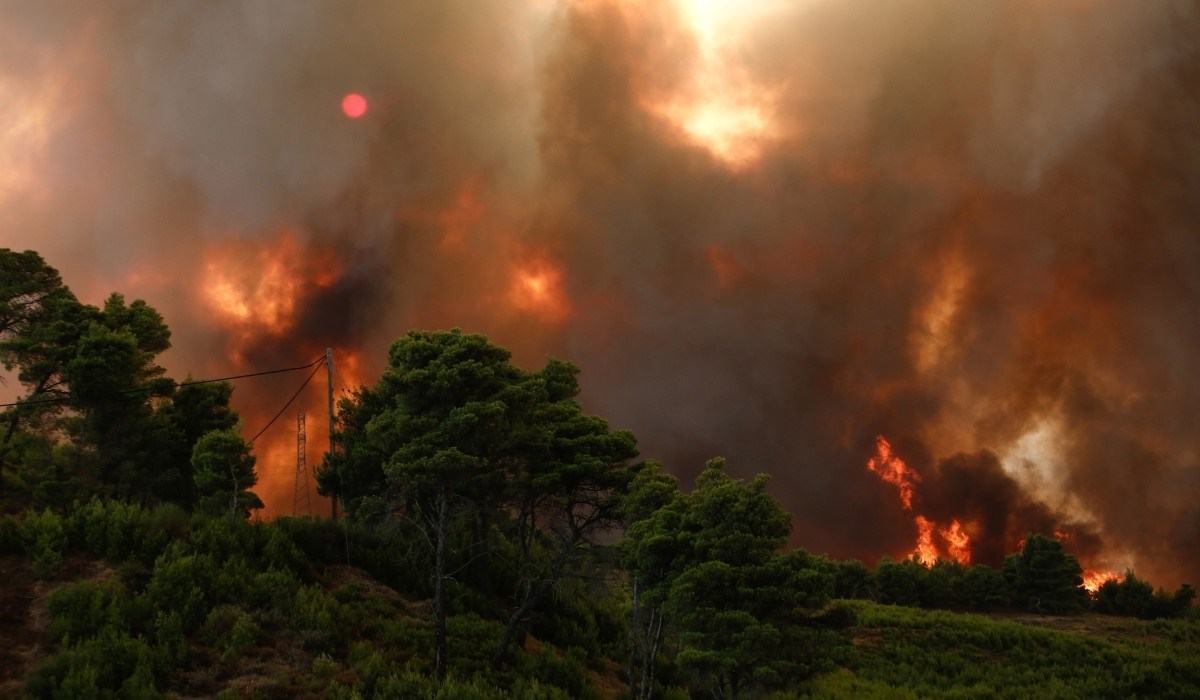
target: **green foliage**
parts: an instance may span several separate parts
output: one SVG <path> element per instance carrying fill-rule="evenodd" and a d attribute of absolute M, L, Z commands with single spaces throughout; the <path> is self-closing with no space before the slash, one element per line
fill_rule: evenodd
<path fill-rule="evenodd" d="M 154 360 L 170 341 L 161 317 L 147 305 L 114 296 L 100 309 L 79 304 L 49 275 L 38 313 L 24 316 L 6 305 L 4 269 L 0 268 L 0 358 L 18 368 L 29 396 L 78 391 L 79 410 L 17 408 L 0 423 L 2 486 L 61 507 L 0 520 L 0 553 L 26 552 L 40 578 L 52 577 L 72 551 L 71 571 L 90 572 L 88 553 L 112 562 L 97 579 L 65 585 L 47 595 L 46 658 L 27 681 L 33 697 L 90 697 L 235 696 L 252 675 L 264 696 L 490 698 L 596 697 L 591 680 L 629 673 L 633 697 L 749 694 L 757 697 L 834 696 L 1191 696 L 1199 685 L 1196 620 L 1112 621 L 1140 639 L 1092 638 L 978 618 L 827 599 L 832 595 L 930 607 L 1002 607 L 1012 598 L 1021 609 L 1065 612 L 1079 609 L 1078 563 L 1055 542 L 1032 534 L 1001 571 L 951 562 L 883 561 L 873 574 L 860 561 L 836 562 L 798 550 L 782 555 L 791 519 L 768 494 L 766 476 L 739 482 L 715 459 L 686 496 L 658 463 L 631 464 L 636 442 L 578 406 L 578 368 L 553 360 L 537 373 L 515 368 L 506 350 L 462 333 L 411 333 L 393 345 L 386 375 L 342 406 L 343 457 L 322 473 L 322 488 L 348 498 L 351 516 L 341 524 L 304 518 L 249 523 L 255 460 L 238 434 L 227 385 L 168 386 Z M 1149 618 L 1194 616 L 1192 588 L 1157 592 L 1130 572 L 1096 597 L 1099 610 Z M 282 662 L 290 667 L 268 679 L 262 668 Z M 600 535 L 626 524 L 626 541 Z"/>
<path fill-rule="evenodd" d="M 153 669 L 153 652 L 144 640 L 105 627 L 98 635 L 78 643 L 72 643 L 37 669 L 30 679 L 28 689 L 32 696 L 41 698 L 62 697 L 97 698 L 135 698 L 158 697 Z"/>
<path fill-rule="evenodd" d="M 177 613 L 185 630 L 192 631 L 202 622 L 217 599 L 214 583 L 218 578 L 219 567 L 208 554 L 183 554 L 183 548 L 176 543 L 156 560 L 152 576 L 145 593 L 146 597 L 156 609 Z"/>
<path fill-rule="evenodd" d="M 999 571 L 985 565 L 975 565 L 967 568 L 963 577 L 963 595 L 966 603 L 978 610 L 988 611 L 1005 606 L 1009 598 L 1007 587 L 1003 574 Z"/>
<path fill-rule="evenodd" d="M 1104 582 L 1097 590 L 1095 596 L 1095 609 L 1100 612 L 1117 615 L 1134 616 L 1145 619 L 1154 619 L 1170 617 L 1182 617 L 1187 614 L 1196 595 L 1190 584 L 1183 584 L 1173 596 L 1161 588 L 1156 591 L 1150 583 L 1137 578 L 1130 569 L 1120 581 L 1111 579 Z"/>
<path fill-rule="evenodd" d="M 81 548 L 113 561 L 122 561 L 130 557 L 149 565 L 164 551 L 173 533 L 178 534 L 186 528 L 186 516 L 178 506 L 165 504 L 151 510 L 138 505 L 95 497 L 74 510 L 68 521 L 72 542 Z"/>
<path fill-rule="evenodd" d="M 412 670 L 401 673 L 388 676 L 378 683 L 371 697 L 379 699 L 390 698 L 422 698 L 428 700 L 506 700 L 510 698 L 521 698 L 525 700 L 566 700 L 572 696 L 557 688 L 545 686 L 534 680 L 520 679 L 509 692 L 476 678 L 467 682 L 451 675 L 440 682 Z"/>
<path fill-rule="evenodd" d="M 64 404 L 37 400 L 66 395 L 64 368 L 74 355 L 75 344 L 89 321 L 98 314 L 98 309 L 82 305 L 63 283 L 59 274 L 34 251 L 17 252 L 0 248 L 0 360 L 6 370 L 17 369 L 17 380 L 29 392 L 23 397 L 31 402 L 5 409 L 3 434 L 0 438 L 0 467 L 5 465 L 19 428 L 36 426 L 62 413 Z M 0 472 L 0 489 L 5 483 Z"/>
<path fill-rule="evenodd" d="M 585 414 L 576 401 L 578 369 L 568 363 L 550 360 L 540 372 L 526 372 L 510 364 L 510 353 L 480 336 L 457 332 L 411 332 L 391 345 L 387 370 L 376 385 L 364 389 L 342 404 L 342 455 L 318 476 L 324 493 L 338 493 L 348 501 L 353 522 L 379 525 L 398 515 L 417 525 L 432 554 L 431 581 L 438 674 L 446 673 L 446 624 L 449 589 L 467 604 L 495 600 L 494 589 L 501 586 L 515 599 L 505 631 L 498 641 L 493 663 L 502 663 L 511 644 L 524 633 L 526 621 L 598 548 L 598 536 L 619 524 L 621 497 L 632 475 L 626 464 L 636 453 L 633 435 L 611 429 L 599 418 Z M 464 571 L 451 582 L 449 572 L 465 559 Z M 497 555 L 501 549 L 512 555 L 508 561 Z"/>
<path fill-rule="evenodd" d="M 569 647 L 563 655 L 548 650 L 538 654 L 529 656 L 521 669 L 523 677 L 537 680 L 565 691 L 573 698 L 585 698 L 595 696 L 587 683 L 585 661 L 587 652 L 577 647 Z"/>
<path fill-rule="evenodd" d="M 176 611 L 158 611 L 154 621 L 155 658 L 157 667 L 165 672 L 183 667 L 186 663 L 189 655 L 189 649 L 181 616 Z"/>
<path fill-rule="evenodd" d="M 862 601 L 849 601 L 858 619 L 857 626 L 844 631 L 840 644 L 825 647 L 844 669 L 817 678 L 808 690 L 814 697 L 1190 697 L 1200 688 L 1200 670 L 1194 644 L 1147 644 L 1145 636 L 1133 630 L 1124 638 L 1095 637 L 973 615 L 878 605 Z"/>
<path fill-rule="evenodd" d="M 1065 552 L 1058 540 L 1030 532 L 1026 537 L 1021 552 L 1007 557 L 1004 564 L 1004 573 L 1014 604 L 1039 612 L 1058 613 L 1074 612 L 1083 609 L 1088 600 L 1088 595 L 1082 584 L 1082 569 L 1074 556 Z"/>
<path fill-rule="evenodd" d="M 302 586 L 295 595 L 290 621 L 291 627 L 298 632 L 306 649 L 328 651 L 332 648 L 337 639 L 337 630 L 336 622 L 338 611 L 338 603 L 317 586 Z"/>
<path fill-rule="evenodd" d="M 191 464 L 198 506 L 204 512 L 212 514 L 226 513 L 232 518 L 248 519 L 250 510 L 263 507 L 262 501 L 250 490 L 257 482 L 257 475 L 254 469 L 255 457 L 250 454 L 250 448 L 235 430 L 217 430 L 205 434 L 196 442 L 191 455 Z"/>
<path fill-rule="evenodd" d="M 35 572 L 39 578 L 47 579 L 53 576 L 60 568 L 68 543 L 67 530 L 63 519 L 57 514 L 47 509 L 40 513 L 32 512 L 27 513 L 22 527 L 21 536 L 26 553 L 32 560 Z"/>
<path fill-rule="evenodd" d="M 10 515 L 0 515 L 0 555 L 24 553 L 25 549 L 22 537 L 22 527 L 16 518 Z"/>
<path fill-rule="evenodd" d="M 170 347 L 170 332 L 159 313 L 142 300 L 128 301 L 120 294 L 112 293 L 100 308 L 80 303 L 53 269 L 32 251 L 20 253 L 0 248 L 0 360 L 8 370 L 15 369 L 27 401 L 5 411 L 0 432 L 0 465 L 7 465 L 14 454 L 20 478 L 15 484 L 34 504 L 64 507 L 75 497 L 98 494 L 130 502 L 170 501 L 189 508 L 194 500 L 189 454 L 201 433 L 233 428 L 237 418 L 229 408 L 229 385 L 209 384 L 176 388 L 157 363 L 157 356 Z M 69 404 L 43 400 L 69 396 L 73 399 Z M 0 477 L 0 491 L 9 481 Z"/>
<path fill-rule="evenodd" d="M 855 599 L 870 596 L 871 572 L 867 566 L 858 560 L 851 559 L 838 562 L 834 585 L 834 595 L 840 598 Z"/>
<path fill-rule="evenodd" d="M 94 584 L 86 581 L 57 590 L 47 598 L 47 608 L 53 619 L 50 629 L 52 638 L 58 643 L 69 637 L 76 642 L 94 637 L 107 628 L 126 630 L 125 613 L 121 605 L 126 593 L 120 585 L 114 583 Z"/>
<path fill-rule="evenodd" d="M 882 603 L 909 606 L 917 606 L 920 602 L 920 584 L 925 568 L 917 561 L 911 558 L 897 562 L 886 556 L 877 565 L 874 574 L 874 582 L 877 600 Z"/>
<path fill-rule="evenodd" d="M 340 665 L 331 657 L 325 653 L 320 653 L 314 658 L 311 669 L 313 677 L 320 681 L 327 681 L 333 677 L 340 669 Z"/>
<path fill-rule="evenodd" d="M 285 614 L 290 613 L 291 603 L 302 584 L 295 574 L 291 570 L 270 568 L 265 572 L 256 573 L 248 586 L 247 600 L 257 610 L 270 610 Z"/>
<path fill-rule="evenodd" d="M 799 676 L 807 667 L 797 647 L 789 644 L 799 633 L 797 610 L 822 606 L 833 587 L 834 571 L 819 560 L 799 551 L 785 557 L 777 555 L 790 530 L 790 518 L 766 492 L 766 476 L 760 476 L 748 485 L 730 478 L 723 470 L 723 459 L 714 459 L 698 478 L 695 490 L 681 500 L 672 500 L 648 521 L 661 527 L 661 535 L 648 537 L 661 548 L 668 544 L 661 538 L 675 529 L 674 574 L 666 577 L 666 607 L 678 631 L 681 647 L 676 661 L 718 692 L 735 694 L 752 685 L 776 686 Z"/>

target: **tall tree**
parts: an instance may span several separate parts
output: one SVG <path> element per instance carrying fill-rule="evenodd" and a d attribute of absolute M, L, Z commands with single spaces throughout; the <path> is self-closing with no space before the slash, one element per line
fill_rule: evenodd
<path fill-rule="evenodd" d="M 626 524 L 626 537 L 622 545 L 623 563 L 630 576 L 631 608 L 630 612 L 628 676 L 631 696 L 636 700 L 651 698 L 655 684 L 658 656 L 664 637 L 666 616 L 664 608 L 671 582 L 682 564 L 682 547 L 679 541 L 680 525 L 686 504 L 675 477 L 664 473 L 660 463 L 648 461 L 630 485 L 623 506 L 623 514 Z"/>
<path fill-rule="evenodd" d="M 8 249 L 0 249 L 0 359 L 6 370 L 17 369 L 17 379 L 26 391 L 16 406 L 10 407 L 4 412 L 3 433 L 0 437 L 0 469 L 4 465 L 13 438 L 20 425 L 33 423 L 61 414 L 66 405 L 62 400 L 68 393 L 64 370 L 75 355 L 76 345 L 90 322 L 99 317 L 99 309 L 81 304 L 63 283 L 58 273 L 33 251 L 18 253 Z"/>
<path fill-rule="evenodd" d="M 32 251 L 18 253 L 0 248 L 0 360 L 8 370 L 17 369 L 17 378 L 27 393 L 5 412 L 0 437 L 0 466 L 7 465 L 18 430 L 35 430 L 39 435 L 22 443 L 58 445 L 57 454 L 70 451 L 71 479 L 125 500 L 171 500 L 190 507 L 194 499 L 190 461 L 193 447 L 203 433 L 236 425 L 236 415 L 227 407 L 231 390 L 227 384 L 176 388 L 157 363 L 157 356 L 170 347 L 170 332 L 161 315 L 141 299 L 128 303 L 121 294 L 112 294 L 100 308 L 80 303 L 64 284 L 57 272 Z M 52 472 L 42 473 L 33 488 L 35 493 L 48 483 L 65 484 L 62 459 L 54 459 Z M 24 458 L 23 471 L 27 478 L 35 465 Z"/>
<path fill-rule="evenodd" d="M 1015 605 L 1025 607 L 1034 612 L 1061 613 L 1074 612 L 1082 609 L 1088 601 L 1088 593 L 1083 586 L 1082 569 L 1077 559 L 1063 550 L 1062 544 L 1058 540 L 1034 533 L 1028 533 L 1019 553 L 1009 555 L 1004 561 L 1003 572 Z"/>
<path fill-rule="evenodd" d="M 689 506 L 680 524 L 688 550 L 689 564 L 672 583 L 669 600 L 683 646 L 677 658 L 680 665 L 708 678 L 717 697 L 734 698 L 752 684 L 775 684 L 790 675 L 792 662 L 783 642 L 790 615 L 810 594 L 819 598 L 819 594 L 791 578 L 802 576 L 797 558 L 785 559 L 776 555 L 790 532 L 790 517 L 766 491 L 767 476 L 760 475 L 747 485 L 731 478 L 724 472 L 725 459 L 717 458 L 709 462 L 688 498 Z"/>
<path fill-rule="evenodd" d="M 391 345 L 387 369 L 377 386 L 361 393 L 344 424 L 344 457 L 340 465 L 350 479 L 338 479 L 339 474 L 325 475 L 325 484 L 341 482 L 356 490 L 374 477 L 372 461 L 380 465 L 393 490 L 401 494 L 409 516 L 422 528 L 434 550 L 435 671 L 442 678 L 447 670 L 446 620 L 447 612 L 447 586 L 453 553 L 448 550 L 454 524 L 474 507 L 492 502 L 505 491 L 507 466 L 503 461 L 512 453 L 514 415 L 524 403 L 526 373 L 508 363 L 509 353 L 481 336 L 456 332 L 411 332 Z"/>
<path fill-rule="evenodd" d="M 483 337 L 455 332 L 412 331 L 391 346 L 387 369 L 378 383 L 343 403 L 340 419 L 343 456 L 323 470 L 320 479 L 325 493 L 337 488 L 347 500 L 351 518 L 391 511 L 420 525 L 433 549 L 435 668 L 440 677 L 446 670 L 447 585 L 451 575 L 476 566 L 476 584 L 486 585 L 493 537 L 510 534 L 517 560 L 503 567 L 515 573 L 511 586 L 513 605 L 492 661 L 501 664 L 513 642 L 522 635 L 529 615 L 597 546 L 597 536 L 619 523 L 619 499 L 632 475 L 628 462 L 637 454 L 633 435 L 613 431 L 601 419 L 585 414 L 576 401 L 578 368 L 552 359 L 541 371 L 527 372 L 510 364 L 510 353 Z M 452 536 L 470 542 L 465 551 L 451 551 Z M 372 494 L 386 487 L 390 502 L 383 504 Z"/>
<path fill-rule="evenodd" d="M 522 633 L 529 612 L 570 573 L 575 565 L 598 546 L 598 537 L 619 525 L 621 500 L 635 471 L 628 464 L 637 454 L 635 437 L 627 431 L 612 432 L 604 420 L 584 413 L 573 397 L 579 392 L 575 379 L 579 370 L 568 363 L 552 361 L 532 381 L 548 388 L 531 394 L 545 401 L 534 409 L 532 419 L 525 421 L 532 444 L 524 448 L 525 457 L 512 462 L 523 466 L 514 477 L 512 510 L 516 512 L 520 556 L 513 606 L 493 660 L 498 667 L 513 641 Z M 539 557 L 538 548 L 546 550 Z"/>
<path fill-rule="evenodd" d="M 170 333 L 159 313 L 140 299 L 127 306 L 123 295 L 113 293 L 106 301 L 98 319 L 89 323 L 64 371 L 72 398 L 71 407 L 76 414 L 68 423 L 68 430 L 81 446 L 89 448 L 98 480 L 116 497 L 127 500 L 157 499 L 165 485 L 162 476 L 175 471 L 170 459 L 178 453 L 172 448 L 185 440 L 162 410 L 174 389 L 174 381 L 163 377 L 165 371 L 156 362 L 157 355 L 170 347 Z"/>
<path fill-rule="evenodd" d="M 691 493 L 678 497 L 671 494 L 669 483 L 650 474 L 630 490 L 637 502 L 663 502 L 654 513 L 631 524 L 627 560 L 639 584 L 638 602 L 644 609 L 636 615 L 652 621 L 648 629 L 636 624 L 632 647 L 639 662 L 651 665 L 663 620 L 677 632 L 679 640 L 678 664 L 694 673 L 718 698 L 735 698 L 752 685 L 779 685 L 803 672 L 805 660 L 797 654 L 808 617 L 806 611 L 822 605 L 833 585 L 833 568 L 816 566 L 814 559 L 799 551 L 781 557 L 778 553 L 791 530 L 790 518 L 766 491 L 767 477 L 761 474 L 748 484 L 734 479 L 724 472 L 725 459 L 710 460 Z M 654 675 L 641 671 L 633 689 L 635 697 L 650 697 Z"/>
<path fill-rule="evenodd" d="M 257 474 L 254 467 L 256 459 L 241 436 L 235 430 L 218 430 L 207 433 L 196 442 L 191 460 L 199 509 L 210 514 L 228 514 L 231 519 L 248 518 L 251 510 L 263 507 L 263 503 L 255 493 L 249 490 L 257 484 Z"/>
<path fill-rule="evenodd" d="M 174 442 L 167 469 L 156 478 L 155 493 L 162 498 L 191 509 L 196 499 L 195 486 L 191 466 L 191 458 L 194 447 L 201 437 L 209 432 L 233 430 L 238 424 L 238 415 L 230 406 L 233 388 L 228 382 L 214 382 L 196 383 L 189 377 L 170 395 L 170 401 L 161 407 L 161 416 L 168 423 Z"/>

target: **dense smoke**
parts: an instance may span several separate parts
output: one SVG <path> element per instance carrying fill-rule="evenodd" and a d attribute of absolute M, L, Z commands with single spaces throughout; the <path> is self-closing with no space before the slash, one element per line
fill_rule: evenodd
<path fill-rule="evenodd" d="M 793 513 L 797 546 L 869 560 L 911 552 L 915 533 L 893 490 L 864 468 L 881 433 L 923 478 L 916 499 L 931 518 L 962 520 L 975 545 L 973 560 L 995 564 L 1029 530 L 1062 530 L 1088 566 L 1136 570 L 1166 585 L 1200 578 L 1200 439 L 1193 424 L 1200 413 L 1200 130 L 1200 9 L 1194 2 L 1105 0 L 692 2 L 464 0 L 434 3 L 318 2 L 28 3 L 3 0 L 0 14 L 0 246 L 38 249 L 89 302 L 116 288 L 160 307 L 176 335 L 167 364 L 176 375 L 307 362 L 330 344 L 357 363 L 347 381 L 372 379 L 392 338 L 415 326 L 483 331 L 531 367 L 551 353 L 581 365 L 587 407 L 640 437 L 643 455 L 661 458 L 687 482 L 709 456 L 724 453 L 737 473 L 771 472 L 775 494 Z M 270 416 L 291 389 L 238 388 L 249 431 Z M 367 115 L 348 120 L 338 103 L 351 90 L 369 98 Z"/>

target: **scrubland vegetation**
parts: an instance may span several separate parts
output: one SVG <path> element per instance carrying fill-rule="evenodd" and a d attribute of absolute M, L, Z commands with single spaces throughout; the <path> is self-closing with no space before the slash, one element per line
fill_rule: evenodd
<path fill-rule="evenodd" d="M 585 413 L 576 401 L 578 368 L 553 359 L 538 371 L 523 371 L 484 337 L 456 332 L 411 332 L 393 343 L 384 375 L 339 404 L 339 450 L 319 471 L 320 488 L 346 508 L 342 521 L 288 518 L 255 522 L 255 458 L 238 431 L 228 384 L 189 384 L 167 380 L 154 358 L 169 345 L 169 331 L 153 308 L 113 295 L 102 309 L 81 304 L 35 253 L 0 252 L 0 356 L 25 390 L 20 401 L 6 409 L 0 455 L 1 695 L 44 697 L 586 698 L 591 697 L 1186 697 L 1200 694 L 1200 629 L 1191 586 L 1159 591 L 1130 572 L 1091 595 L 1082 586 L 1080 564 L 1055 540 L 1032 532 L 1000 568 L 884 559 L 874 567 L 786 549 L 792 520 L 769 494 L 767 475 L 740 481 L 715 457 L 686 491 L 657 462 L 638 459 L 635 437 Z"/>

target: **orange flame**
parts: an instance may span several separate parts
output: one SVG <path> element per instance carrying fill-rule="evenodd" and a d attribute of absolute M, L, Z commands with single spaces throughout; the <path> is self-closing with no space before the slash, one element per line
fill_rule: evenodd
<path fill-rule="evenodd" d="M 901 502 L 906 510 L 911 511 L 915 488 L 914 484 L 921 481 L 920 475 L 907 466 L 905 462 L 895 455 L 890 444 L 884 436 L 876 436 L 877 453 L 867 462 L 867 468 L 880 476 L 883 481 L 894 485 L 899 489 Z"/>
<path fill-rule="evenodd" d="M 918 535 L 916 548 L 913 553 L 923 565 L 929 566 L 936 562 L 939 556 L 938 550 L 933 541 L 933 534 L 935 523 L 918 514 L 914 520 L 918 530 Z"/>
<path fill-rule="evenodd" d="M 1084 588 L 1091 593 L 1095 594 L 1103 584 L 1110 580 L 1115 581 L 1119 578 L 1115 572 L 1090 569 L 1085 569 L 1082 575 L 1083 583 Z"/>
<path fill-rule="evenodd" d="M 939 528 L 938 523 L 917 512 L 913 519 L 918 531 L 916 545 L 912 555 L 926 566 L 932 566 L 942 555 L 935 539 L 935 533 L 944 541 L 948 557 L 964 564 L 970 563 L 971 557 L 970 545 L 971 541 L 963 525 L 956 519 L 952 520 L 948 528 Z M 915 493 L 915 485 L 921 481 L 920 475 L 895 454 L 886 438 L 881 435 L 876 438 L 876 455 L 868 460 L 867 468 L 880 476 L 883 481 L 894 485 L 898 488 L 902 506 L 906 512 L 913 512 L 912 504 Z"/>
<path fill-rule="evenodd" d="M 971 559 L 970 544 L 970 538 L 958 520 L 954 519 L 948 529 L 940 529 L 939 533 L 946 542 L 949 556 L 963 564 L 969 564 Z"/>
<path fill-rule="evenodd" d="M 224 241 L 213 245 L 206 251 L 201 282 L 204 301 L 230 331 L 233 344 L 231 351 L 235 360 L 240 362 L 241 348 L 253 339 L 264 334 L 279 336 L 288 332 L 296 323 L 301 301 L 317 290 L 328 287 L 336 281 L 340 272 L 332 255 L 326 252 L 307 249 L 298 244 L 293 233 L 285 232 L 272 241 Z"/>

